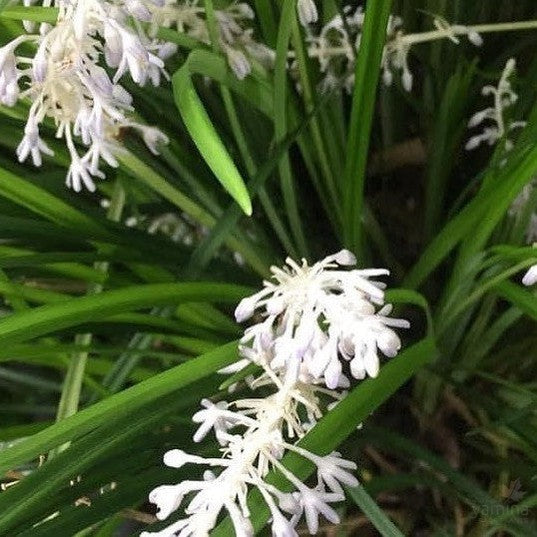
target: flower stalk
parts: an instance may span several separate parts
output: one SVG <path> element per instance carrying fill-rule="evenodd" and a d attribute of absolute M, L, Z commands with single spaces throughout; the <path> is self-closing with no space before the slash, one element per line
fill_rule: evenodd
<path fill-rule="evenodd" d="M 202 480 L 187 480 L 175 485 L 163 485 L 153 490 L 148 498 L 157 505 L 157 517 L 162 520 L 167 518 L 188 498 L 184 517 L 159 532 L 143 532 L 144 537 L 206 536 L 216 525 L 219 514 L 225 509 L 231 519 L 237 536 L 252 536 L 254 532 L 247 503 L 248 492 L 253 488 L 258 489 L 271 512 L 273 536 L 296 537 L 296 527 L 304 514 L 310 534 L 318 532 L 320 515 L 335 524 L 340 520 L 332 504 L 344 500 L 343 485 L 353 486 L 357 484 L 355 463 L 344 459 L 337 452 L 321 457 L 296 445 L 327 411 L 344 398 L 351 378 L 360 379 L 378 374 L 379 366 L 378 350 L 387 357 L 396 356 L 401 344 L 393 328 L 407 328 L 408 321 L 388 317 L 392 307 L 384 304 L 384 284 L 370 278 L 388 274 L 385 269 L 347 270 L 357 262 L 350 252 L 344 250 L 311 266 L 288 259 L 286 268 L 271 267 L 274 282 L 265 282 L 262 290 L 240 302 L 235 312 L 238 322 L 245 321 L 258 312 L 262 319 L 246 329 L 239 348 L 242 359 L 220 372 L 234 373 L 253 363 L 260 367 L 263 372 L 245 379 L 252 394 L 261 389 L 270 395 L 239 398 L 231 402 L 202 400 L 202 409 L 192 417 L 199 426 L 192 439 L 200 443 L 212 430 L 220 446 L 221 457 L 199 457 L 175 448 L 164 455 L 164 464 L 178 469 L 189 463 L 206 467 Z M 317 469 L 317 483 L 313 488 L 300 480 L 280 461 L 289 450 L 309 460 Z M 283 492 L 265 480 L 271 469 L 278 469 L 294 489 L 293 493 Z"/>
<path fill-rule="evenodd" d="M 482 34 L 512 31 L 537 30 L 537 20 L 508 23 L 469 25 L 451 24 L 440 16 L 433 17 L 434 30 L 406 35 L 402 29 L 403 19 L 392 15 L 389 20 L 387 31 L 387 37 L 382 64 L 384 84 L 389 85 L 393 82 L 393 73 L 399 71 L 404 90 L 411 91 L 413 83 L 413 77 L 408 64 L 408 55 L 413 45 L 447 39 L 456 44 L 460 43 L 460 37 L 466 37 L 475 47 L 483 44 Z M 354 11 L 348 6 L 344 11 L 344 19 L 339 13 L 316 34 L 310 28 L 308 55 L 318 61 L 322 72 L 325 76 L 322 84 L 325 89 L 344 88 L 350 92 L 354 84 L 354 67 L 356 52 L 359 48 L 364 21 L 364 14 L 361 6 Z M 290 51 L 290 57 L 294 59 L 295 53 Z"/>

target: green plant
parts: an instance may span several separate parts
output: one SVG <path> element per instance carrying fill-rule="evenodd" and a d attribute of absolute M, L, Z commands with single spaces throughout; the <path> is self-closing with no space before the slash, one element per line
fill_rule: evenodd
<path fill-rule="evenodd" d="M 104 157 L 107 180 L 99 180 L 99 167 L 73 173 L 73 159 L 87 150 L 73 132 L 64 144 L 56 136 L 61 107 L 39 123 L 43 167 L 17 163 L 13 155 L 23 137 L 32 99 L 11 102 L 7 87 L 7 46 L 32 23 L 57 23 L 58 8 L 0 1 L 0 175 L 0 292 L 3 302 L 0 324 L 0 478 L 0 535 L 108 536 L 161 529 L 145 499 L 154 486 L 192 478 L 185 468 L 174 470 L 161 465 L 163 453 L 173 448 L 213 456 L 217 441 L 194 444 L 192 418 L 202 398 L 222 399 L 233 385 L 238 397 L 249 393 L 245 377 L 256 372 L 254 365 L 227 378 L 216 372 L 237 361 L 237 341 L 243 334 L 232 313 L 287 256 L 317 260 L 344 247 L 356 253 L 360 267 L 383 266 L 392 271 L 386 298 L 409 323 L 401 353 L 381 366 L 378 377 L 353 383 L 349 394 L 302 438 L 298 446 L 322 457 L 336 449 L 358 464 L 358 481 L 339 508 L 341 535 L 352 535 L 364 524 L 372 524 L 381 535 L 535 535 L 534 509 L 537 502 L 536 346 L 537 301 L 531 288 L 520 285 L 523 274 L 537 262 L 534 240 L 537 112 L 537 10 L 530 0 L 513 3 L 403 0 L 367 2 L 364 14 L 336 0 L 317 3 L 317 23 L 310 3 L 292 0 L 247 2 L 253 13 L 230 2 L 206 0 L 198 6 L 196 26 L 172 27 L 155 18 L 133 25 L 178 49 L 164 59 L 171 79 L 156 87 L 140 86 L 136 69 L 120 81 L 133 98 L 134 111 L 123 100 L 113 136 L 123 149 Z M 481 88 L 501 84 L 519 97 L 499 106 L 501 125 L 474 151 L 468 122 L 477 111 L 495 105 Z M 247 498 L 254 530 L 263 532 L 271 512 L 256 489 Z M 292 450 L 281 462 L 306 483 L 315 466 Z M 231 41 L 221 30 L 224 11 L 241 27 Z M 19 50 L 33 58 L 39 38 L 22 39 Z M 231 520 L 222 517 L 212 535 L 232 535 Z M 276 468 L 266 479 L 284 490 L 289 484 Z M 76 194 L 62 184 L 67 181 L 96 190 Z"/>

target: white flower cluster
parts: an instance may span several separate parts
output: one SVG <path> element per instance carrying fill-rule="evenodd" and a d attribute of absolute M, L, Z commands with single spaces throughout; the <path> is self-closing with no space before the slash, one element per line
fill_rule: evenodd
<path fill-rule="evenodd" d="M 218 25 L 219 39 L 219 46 L 226 55 L 229 65 L 239 79 L 243 79 L 252 71 L 251 60 L 255 60 L 265 67 L 272 67 L 275 59 L 275 54 L 273 50 L 254 39 L 253 30 L 247 26 L 255 17 L 255 13 L 247 3 L 234 1 L 224 9 L 214 11 Z M 162 0 L 158 8 L 152 10 L 151 25 L 153 34 L 160 27 L 175 28 L 180 32 L 205 44 L 210 44 L 210 34 L 205 15 L 205 8 L 199 5 L 199 0 L 184 0 L 181 4 L 174 0 Z"/>
<path fill-rule="evenodd" d="M 479 111 L 470 118 L 468 125 L 471 128 L 487 122 L 481 133 L 470 138 L 465 146 L 467 150 L 472 150 L 484 142 L 491 146 L 500 141 L 504 142 L 504 151 L 510 151 L 513 147 L 513 142 L 508 135 L 514 130 L 523 128 L 528 124 L 524 121 L 510 121 L 507 114 L 506 110 L 514 105 L 518 99 L 518 95 L 513 89 L 510 81 L 516 70 L 516 60 L 512 58 L 506 62 L 497 86 L 488 85 L 483 87 L 482 92 L 483 96 L 492 96 L 493 100 L 492 106 Z M 536 178 L 524 186 L 509 208 L 508 214 L 513 218 L 527 217 L 526 212 L 529 203 L 533 203 L 535 199 Z M 526 238 L 528 245 L 537 240 L 537 212 L 533 211 L 529 216 L 526 232 Z M 533 285 L 533 274 L 537 275 L 537 269 L 530 270 L 523 280 L 524 285 Z"/>
<path fill-rule="evenodd" d="M 18 37 L 0 49 L 0 103 L 11 107 L 20 99 L 27 99 L 31 102 L 23 139 L 17 149 L 19 161 L 24 162 L 30 155 L 35 166 L 42 165 L 42 153 L 51 155 L 52 151 L 40 137 L 40 127 L 48 117 L 52 119 L 56 128 L 56 138 L 64 138 L 71 160 L 66 183 L 78 192 L 84 186 L 93 192 L 95 188 L 93 177 L 103 178 L 104 174 L 99 168 L 101 159 L 112 166 L 118 166 L 114 154 L 118 148 L 116 140 L 121 128 L 130 127 L 140 131 L 148 147 L 156 154 L 158 143 L 166 141 L 166 137 L 157 129 L 145 126 L 129 119 L 129 114 L 132 110 L 132 97 L 118 82 L 127 71 L 136 83 L 143 85 L 149 80 L 156 86 L 164 73 L 164 59 L 175 51 L 173 46 L 155 41 L 130 26 L 129 17 L 145 18 L 142 7 L 148 4 L 132 0 L 121 3 L 97 0 L 72 1 L 57 0 L 54 5 L 60 9 L 56 25 L 41 24 L 38 32 Z M 22 43 L 31 43 L 37 49 L 33 57 L 16 53 Z M 99 63 L 101 56 L 115 73 L 112 79 Z M 27 30 L 33 31 L 32 23 L 25 23 Z M 43 5 L 50 5 L 51 1 L 45 0 Z M 77 148 L 76 138 L 82 143 Z"/>
<path fill-rule="evenodd" d="M 392 70 L 401 72 L 401 80 L 403 87 L 406 91 L 411 91 L 413 84 L 413 76 L 408 65 L 408 54 L 412 46 L 418 43 L 435 39 L 447 39 L 456 44 L 460 44 L 459 36 L 465 36 L 475 46 L 481 46 L 483 41 L 479 33 L 470 27 L 456 24 L 452 25 L 440 16 L 434 16 L 433 23 L 435 30 L 418 34 L 406 34 L 401 30 L 402 20 L 396 17 L 388 26 L 388 40 L 385 48 L 382 62 L 383 80 L 386 85 L 391 85 L 393 78 Z"/>
<path fill-rule="evenodd" d="M 20 99 L 29 100 L 30 106 L 24 136 L 16 151 L 20 163 L 30 157 L 36 166 L 42 165 L 42 155 L 53 155 L 52 151 L 40 136 L 40 127 L 49 120 L 55 126 L 57 138 L 64 139 L 71 161 L 66 180 L 67 185 L 77 191 L 85 187 L 91 191 L 95 190 L 94 178 L 105 178 L 100 166 L 102 161 L 113 167 L 118 165 L 115 155 L 120 148 L 118 136 L 122 128 L 130 128 L 140 132 L 146 145 L 154 154 L 158 154 L 158 144 L 167 142 L 167 137 L 157 129 L 132 120 L 132 97 L 119 82 L 127 72 L 136 84 L 143 86 L 149 81 L 156 87 L 160 84 L 162 75 L 167 78 L 163 61 L 176 52 L 176 45 L 159 41 L 154 37 L 159 26 L 174 26 L 191 37 L 209 43 L 209 35 L 203 9 L 196 0 L 186 0 L 182 5 L 172 0 L 42 0 L 42 6 L 59 8 L 56 24 L 43 23 L 37 27 L 29 21 L 23 24 L 29 33 L 18 37 L 0 48 L 0 104 L 11 107 Z M 216 12 L 220 35 L 220 43 L 236 76 L 243 79 L 250 71 L 251 67 L 245 53 L 259 61 L 272 62 L 273 51 L 253 40 L 251 29 L 244 29 L 240 23 L 253 18 L 253 12 L 247 4 L 233 2 L 228 8 Z M 23 0 L 26 7 L 35 4 L 35 0 Z M 25 44 L 30 45 L 31 54 L 22 51 Z M 110 68 L 115 73 L 110 77 L 105 67 Z M 147 32 L 143 23 L 150 23 Z"/>
<path fill-rule="evenodd" d="M 490 124 L 486 125 L 481 133 L 470 138 L 465 146 L 468 151 L 476 148 L 481 144 L 485 142 L 492 146 L 505 138 L 504 145 L 506 151 L 513 149 L 513 142 L 509 139 L 508 134 L 514 130 L 525 127 L 526 122 L 522 121 L 514 121 L 508 122 L 506 119 L 506 110 L 517 102 L 518 96 L 511 86 L 510 79 L 516 71 L 516 63 L 514 58 L 510 58 L 506 63 L 497 86 L 486 85 L 482 89 L 482 96 L 491 96 L 493 99 L 493 105 L 477 112 L 469 119 L 468 128 L 474 128 L 486 122 L 490 122 Z"/>
<path fill-rule="evenodd" d="M 323 86 L 328 89 L 343 87 L 350 92 L 354 84 L 354 73 L 356 56 L 359 49 L 364 21 L 364 13 L 361 6 L 354 10 L 347 5 L 344 9 L 344 18 L 339 14 L 334 17 L 321 29 L 319 35 L 314 35 L 310 28 L 308 56 L 318 59 L 321 72 L 325 75 Z M 439 16 L 433 19 L 435 30 L 418 34 L 405 34 L 402 29 L 402 18 L 390 14 L 387 27 L 387 39 L 383 54 L 381 66 L 385 85 L 390 85 L 393 81 L 393 72 L 401 72 L 401 81 L 405 91 L 412 91 L 413 77 L 408 64 L 408 54 L 413 44 L 440 39 L 448 39 L 457 44 L 461 35 L 466 36 L 471 43 L 479 47 L 482 43 L 481 36 L 470 27 L 459 25 L 451 25 Z"/>
<path fill-rule="evenodd" d="M 225 509 L 232 520 L 236 536 L 245 537 L 254 535 L 247 503 L 248 492 L 254 487 L 259 491 L 270 510 L 273 535 L 277 537 L 297 537 L 296 527 L 304 513 L 310 534 L 317 533 L 320 515 L 336 524 L 340 519 L 331 504 L 345 499 L 342 485 L 353 486 L 358 482 L 351 472 L 356 469 L 355 463 L 345 460 L 336 451 L 327 456 L 319 456 L 300 447 L 297 443 L 327 410 L 343 398 L 351 376 L 359 379 L 378 374 L 378 349 L 387 356 L 396 356 L 401 342 L 392 327 L 407 328 L 408 321 L 388 318 L 389 306 L 384 306 L 384 285 L 369 278 L 387 274 L 386 269 L 348 270 L 348 266 L 356 264 L 351 252 L 344 250 L 311 266 L 304 262 L 300 265 L 289 259 L 285 268 L 271 268 L 275 282 L 266 282 L 262 291 L 241 301 L 236 310 L 237 321 L 243 321 L 258 313 L 263 318 L 246 330 L 240 346 L 241 360 L 225 371 L 237 371 L 251 362 L 261 367 L 262 373 L 247 380 L 252 390 L 262 387 L 273 392 L 266 397 L 238 399 L 232 402 L 202 400 L 203 409 L 192 417 L 199 426 L 193 440 L 199 442 L 213 429 L 223 455 L 217 458 L 190 455 L 178 449 L 166 452 L 163 463 L 176 469 L 188 464 L 208 466 L 201 480 L 187 480 L 175 485 L 160 486 L 151 492 L 149 500 L 158 506 L 157 518 L 165 519 L 181 505 L 187 495 L 186 516 L 159 532 L 141 534 L 146 537 L 206 537 L 214 527 L 221 512 Z M 280 462 L 286 452 L 294 452 L 312 462 L 317 467 L 317 484 L 310 488 Z M 270 469 L 276 469 L 285 477 L 293 492 L 284 492 L 265 480 Z"/>
<path fill-rule="evenodd" d="M 314 35 L 310 29 L 307 37 L 308 45 L 308 56 L 317 59 L 321 71 L 325 77 L 322 84 L 324 90 L 330 90 L 342 86 L 350 93 L 354 84 L 354 66 L 356 54 L 359 47 L 364 18 L 363 8 L 359 6 L 354 12 L 350 6 L 346 6 L 344 10 L 345 22 L 339 13 L 322 27 L 318 35 Z"/>

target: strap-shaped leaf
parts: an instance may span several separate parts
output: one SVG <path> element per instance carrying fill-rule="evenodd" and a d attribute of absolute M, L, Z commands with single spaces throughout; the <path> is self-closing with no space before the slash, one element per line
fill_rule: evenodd
<path fill-rule="evenodd" d="M 404 537 L 403 535 L 371 497 L 364 488 L 359 483 L 358 486 L 347 491 L 350 496 L 360 508 L 383 537 Z"/>
<path fill-rule="evenodd" d="M 91 406 L 64 420 L 32 436 L 3 452 L 0 461 L 0 475 L 57 446 L 64 442 L 78 438 L 84 434 L 103 425 L 112 420 L 131 415 L 141 408 L 167 395 L 175 393 L 181 388 L 206 377 L 237 359 L 237 342 L 231 342 L 204 354 L 195 359 L 164 372 Z"/>
<path fill-rule="evenodd" d="M 212 283 L 195 283 L 150 284 L 134 286 L 105 292 L 98 295 L 87 296 L 63 302 L 49 304 L 3 318 L 0 322 L 0 343 L 4 346 L 17 343 L 65 328 L 101 318 L 138 309 L 182 302 L 209 301 L 236 303 L 249 293 L 251 289 L 236 285 Z"/>
<path fill-rule="evenodd" d="M 58 14 L 58 9 L 53 7 L 43 7 L 35 6 L 37 7 L 16 6 L 7 6 L 7 1 L 0 1 L 0 17 L 15 20 L 26 20 L 34 22 L 45 22 L 52 23 L 56 22 Z"/>
<path fill-rule="evenodd" d="M 537 321 L 537 300 L 534 294 L 528 290 L 520 286 L 509 281 L 503 281 L 494 286 L 496 293 L 509 302 L 521 310 L 527 315 Z"/>
<path fill-rule="evenodd" d="M 204 159 L 222 185 L 237 202 L 247 215 L 251 215 L 252 211 L 251 201 L 245 183 L 212 123 L 197 93 L 191 78 L 188 61 L 173 75 L 173 86 L 175 102 L 180 112 L 186 127 Z"/>
<path fill-rule="evenodd" d="M 344 174 L 343 205 L 344 238 L 347 245 L 355 251 L 359 251 L 363 209 L 365 176 L 371 129 L 374 111 L 374 106 L 382 56 L 386 37 L 386 29 L 392 4 L 392 0 L 379 0 L 375 2 L 368 2 L 365 14 L 365 20 L 355 70 L 355 83 L 348 138 L 347 143 L 347 157 Z"/>

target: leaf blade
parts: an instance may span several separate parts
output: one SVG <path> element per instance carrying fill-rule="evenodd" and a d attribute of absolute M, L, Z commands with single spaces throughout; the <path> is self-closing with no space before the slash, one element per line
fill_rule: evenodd
<path fill-rule="evenodd" d="M 245 184 L 241 176 L 212 123 L 193 85 L 187 63 L 174 74 L 172 83 L 175 102 L 180 112 L 186 127 L 193 140 L 204 159 L 222 185 L 241 207 L 245 214 L 252 215 L 251 201 Z"/>

